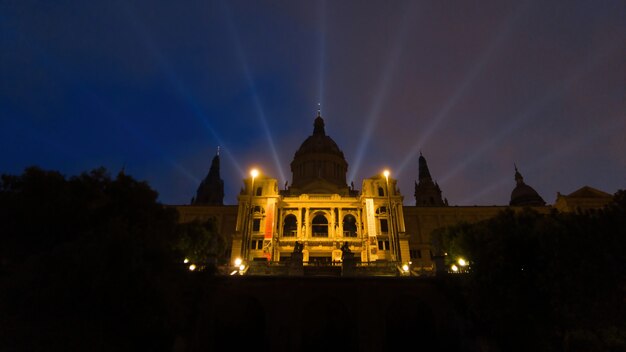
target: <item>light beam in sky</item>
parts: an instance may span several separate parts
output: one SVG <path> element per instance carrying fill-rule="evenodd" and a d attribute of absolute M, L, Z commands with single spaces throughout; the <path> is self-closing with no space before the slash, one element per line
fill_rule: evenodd
<path fill-rule="evenodd" d="M 446 173 L 440 181 L 443 185 L 452 178 L 481 156 L 486 153 L 493 150 L 505 139 L 524 125 L 544 116 L 539 113 L 551 102 L 563 98 L 571 87 L 577 82 L 586 74 L 592 71 L 593 68 L 602 62 L 601 59 L 608 57 L 617 47 L 610 47 L 592 56 L 586 61 L 579 65 L 569 77 L 559 84 L 554 86 L 543 96 L 537 100 L 528 108 L 511 119 L 509 123 L 494 136 L 490 138 L 479 146 L 475 151 L 466 158 L 460 162 L 455 164 L 454 168 Z"/>
<path fill-rule="evenodd" d="M 609 122 L 591 131 L 587 131 L 586 135 L 579 138 L 573 138 L 559 149 L 554 149 L 552 152 L 546 153 L 540 158 L 535 160 L 521 170 L 522 174 L 531 174 L 536 170 L 547 165 L 554 165 L 558 160 L 562 160 L 564 156 L 576 153 L 584 147 L 596 141 L 601 138 L 611 135 L 616 130 L 623 129 L 626 125 L 626 121 L 620 118 L 611 118 Z M 485 196 L 491 194 L 496 191 L 501 191 L 505 186 L 514 187 L 513 172 L 511 172 L 511 177 L 503 178 L 487 187 L 486 187 L 469 197 L 462 200 L 459 204 L 472 204 L 480 201 Z"/>
<path fill-rule="evenodd" d="M 523 13 L 525 13 L 525 8 L 521 8 L 516 11 L 512 18 L 504 22 L 503 28 L 497 32 L 498 34 L 486 50 L 484 50 L 474 65 L 466 74 L 462 81 L 456 87 L 453 94 L 430 122 L 420 134 L 416 140 L 416 142 L 401 163 L 396 169 L 399 176 L 430 138 L 450 113 L 462 99 L 475 80 L 484 70 L 486 66 L 508 36 Z"/>
<path fill-rule="evenodd" d="M 326 4 L 325 0 L 320 0 L 318 8 L 320 26 L 318 27 L 319 34 L 319 84 L 318 100 L 321 110 L 321 105 L 324 101 L 325 76 L 326 72 L 325 66 L 326 54 Z"/>
<path fill-rule="evenodd" d="M 394 36 L 395 40 L 393 47 L 387 61 L 381 74 L 381 83 L 378 85 L 379 89 L 365 121 L 362 135 L 358 145 L 353 163 L 348 176 L 348 180 L 354 180 L 359 171 L 361 163 L 367 151 L 372 133 L 380 117 L 380 113 L 387 98 L 389 87 L 397 67 L 397 63 L 402 52 L 403 46 L 408 28 L 416 19 L 409 17 L 415 14 L 415 9 L 407 9 L 404 13 L 398 30 L 398 34 Z"/>
<path fill-rule="evenodd" d="M 243 48 L 239 39 L 238 33 L 231 16 L 227 4 L 223 2 L 223 7 L 232 38 L 236 49 L 236 53 L 242 65 L 242 69 L 247 80 L 248 84 L 253 96 L 253 101 L 262 127 L 271 150 L 272 156 L 282 181 L 287 180 L 283 171 L 282 164 L 279 159 L 273 138 L 271 134 L 259 96 L 256 87 L 253 77 L 249 68 Z"/>
<path fill-rule="evenodd" d="M 206 129 L 216 141 L 218 145 L 227 146 L 209 122 L 207 117 L 192 95 L 185 87 L 182 81 L 173 71 L 168 61 L 154 43 L 150 34 L 142 23 L 132 15 L 127 7 L 125 12 L 128 21 L 135 29 L 142 39 L 143 43 L 157 61 L 163 73 L 177 93 L 187 104 L 187 108 L 191 111 L 196 118 Z M 229 151 L 226 146 L 226 155 L 228 159 L 239 172 L 243 174 L 242 169 L 239 163 Z M 186 169 L 185 173 L 191 174 Z M 177 168 L 183 167 L 177 164 Z M 195 181 L 198 178 L 194 177 Z M 199 182 L 193 181 L 197 184 Z"/>

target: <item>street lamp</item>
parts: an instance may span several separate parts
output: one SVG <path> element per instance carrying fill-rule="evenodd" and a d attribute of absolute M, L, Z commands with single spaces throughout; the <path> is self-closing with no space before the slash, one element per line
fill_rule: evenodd
<path fill-rule="evenodd" d="M 383 170 L 383 174 L 386 180 L 386 189 L 388 204 L 388 210 L 387 208 L 389 223 L 389 234 L 392 257 L 395 261 L 400 261 L 397 241 L 395 237 L 395 233 L 394 220 L 392 214 L 392 207 L 389 188 L 389 177 L 390 173 L 389 170 Z"/>
<path fill-rule="evenodd" d="M 242 257 L 244 260 L 248 260 L 249 249 L 252 229 L 251 224 L 253 216 L 253 212 L 254 208 L 252 205 L 252 200 L 254 189 L 254 184 L 255 178 L 259 175 L 259 171 L 256 169 L 252 169 L 250 172 L 251 179 L 251 183 L 249 195 L 249 199 L 247 207 L 246 216 L 246 223 L 244 227 L 244 236 L 242 246 Z"/>

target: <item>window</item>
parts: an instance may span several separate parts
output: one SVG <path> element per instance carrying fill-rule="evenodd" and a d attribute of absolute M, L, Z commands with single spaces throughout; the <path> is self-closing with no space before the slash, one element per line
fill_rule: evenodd
<path fill-rule="evenodd" d="M 410 258 L 413 259 L 421 259 L 421 251 L 419 250 L 410 250 Z"/>
<path fill-rule="evenodd" d="M 315 237 L 328 237 L 328 222 L 325 216 L 321 214 L 317 214 L 313 219 L 312 226 L 312 236 Z"/>
<path fill-rule="evenodd" d="M 386 212 L 386 207 L 384 206 L 377 208 L 376 213 L 377 214 L 385 214 Z"/>
<path fill-rule="evenodd" d="M 260 230 L 260 225 L 261 219 L 253 219 L 252 231 L 255 232 L 259 232 Z"/>
<path fill-rule="evenodd" d="M 389 241 L 387 240 L 381 241 L 383 240 L 379 240 L 378 242 L 378 246 L 379 250 L 389 250 Z"/>
<path fill-rule="evenodd" d="M 285 217 L 283 225 L 283 236 L 286 237 L 295 237 L 297 234 L 297 220 L 295 215 L 290 214 Z"/>
<path fill-rule="evenodd" d="M 262 194 L 262 187 L 258 187 L 256 190 L 256 196 L 261 196 Z"/>
<path fill-rule="evenodd" d="M 382 197 L 386 194 L 384 194 L 384 189 L 382 187 L 378 187 L 378 196 Z"/>
<path fill-rule="evenodd" d="M 381 233 L 388 233 L 388 224 L 387 219 L 380 219 L 380 229 Z"/>
<path fill-rule="evenodd" d="M 262 239 L 260 240 L 252 240 L 250 244 L 250 248 L 254 250 L 259 250 L 263 249 L 263 241 Z"/>
<path fill-rule="evenodd" d="M 356 218 L 352 215 L 349 214 L 344 217 L 343 222 L 343 232 L 345 237 L 356 237 L 357 227 L 356 222 Z"/>

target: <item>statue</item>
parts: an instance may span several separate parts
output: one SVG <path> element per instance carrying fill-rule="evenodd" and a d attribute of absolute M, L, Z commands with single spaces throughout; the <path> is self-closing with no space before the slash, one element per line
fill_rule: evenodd
<path fill-rule="evenodd" d="M 296 241 L 294 245 L 294 248 L 293 253 L 297 253 L 301 254 L 304 248 L 304 245 L 297 241 Z"/>
<path fill-rule="evenodd" d="M 350 249 L 349 250 L 349 245 L 347 241 L 345 241 L 341 248 L 342 254 L 342 259 L 345 259 L 345 257 L 352 253 Z"/>

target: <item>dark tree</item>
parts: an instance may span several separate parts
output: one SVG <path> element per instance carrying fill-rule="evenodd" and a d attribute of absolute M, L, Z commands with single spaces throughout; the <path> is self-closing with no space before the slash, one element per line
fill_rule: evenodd
<path fill-rule="evenodd" d="M 529 209 L 517 213 L 510 209 L 489 220 L 474 224 L 462 224 L 439 231 L 434 237 L 440 241 L 450 261 L 463 257 L 470 260 L 470 272 L 464 279 L 463 291 L 467 308 L 481 332 L 498 340 L 504 351 L 626 351 L 626 248 L 626 198 L 624 190 L 615 194 L 613 203 L 601 210 L 575 213 L 560 213 L 556 211 L 543 215 Z"/>
<path fill-rule="evenodd" d="M 177 240 L 177 212 L 157 202 L 157 193 L 146 184 L 122 173 L 113 178 L 102 168 L 68 178 L 59 173 L 32 167 L 19 176 L 3 175 L 0 184 L 0 253 L 1 257 L 0 288 L 0 350 L 88 350 L 92 351 L 129 350 L 171 350 L 176 335 L 182 330 L 188 309 L 181 298 L 185 275 L 175 261 L 173 248 Z"/>
<path fill-rule="evenodd" d="M 227 245 L 227 241 L 225 237 L 217 231 L 216 221 L 213 218 L 203 222 L 198 220 L 187 223 L 180 224 L 178 228 L 177 242 L 175 246 L 178 251 L 180 256 L 186 258 L 192 263 L 198 263 L 203 266 L 208 266 L 208 270 L 213 270 L 219 261 L 228 261 L 225 257 Z"/>

